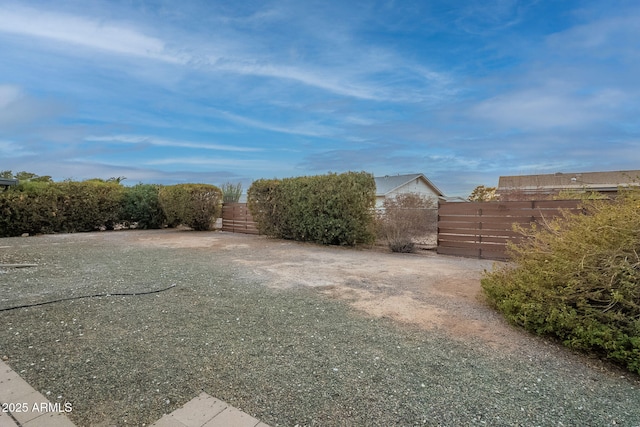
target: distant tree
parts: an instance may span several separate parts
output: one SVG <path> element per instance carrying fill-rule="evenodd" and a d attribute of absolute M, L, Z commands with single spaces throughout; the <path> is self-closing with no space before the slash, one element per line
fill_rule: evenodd
<path fill-rule="evenodd" d="M 105 181 L 107 182 L 111 182 L 119 184 L 123 181 L 127 179 L 125 176 L 120 176 L 116 177 L 110 177 L 110 178 Z"/>
<path fill-rule="evenodd" d="M 478 185 L 472 192 L 469 196 L 467 200 L 474 202 L 482 202 L 497 201 L 499 196 L 496 193 L 496 187 L 486 187 L 483 185 Z"/>
<path fill-rule="evenodd" d="M 221 186 L 221 188 L 223 195 L 223 203 L 237 203 L 241 197 L 242 191 L 242 183 L 232 184 L 228 182 Z"/>
<path fill-rule="evenodd" d="M 0 172 L 0 176 L 3 178 L 9 178 L 9 179 L 13 178 L 17 179 L 22 182 L 26 182 L 30 181 L 35 182 L 53 182 L 52 177 L 47 175 L 43 176 L 40 176 L 34 173 L 23 171 L 19 172 L 14 175 L 13 176 L 12 171 L 8 170 L 6 171 Z"/>
<path fill-rule="evenodd" d="M 126 180 L 126 177 L 122 176 L 118 177 L 111 177 L 105 180 L 106 179 L 100 178 L 94 178 L 88 179 L 85 181 L 90 182 L 111 183 L 119 184 L 123 181 Z"/>
<path fill-rule="evenodd" d="M 16 178 L 21 181 L 29 181 L 33 179 L 38 177 L 38 175 L 34 173 L 23 171 L 22 171 L 15 174 L 15 178 Z"/>

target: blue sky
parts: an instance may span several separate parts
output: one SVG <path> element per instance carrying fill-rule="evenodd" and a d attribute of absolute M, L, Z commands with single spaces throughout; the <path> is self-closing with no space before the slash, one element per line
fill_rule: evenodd
<path fill-rule="evenodd" d="M 377 176 L 423 172 L 448 196 L 467 196 L 476 185 L 496 186 L 500 175 L 640 169 L 640 3 L 636 1 L 401 0 L 396 1 L 272 0 L 250 1 L 186 0 L 112 0 L 0 1 L 0 170 L 28 171 L 62 180 L 126 176 L 128 184 L 198 182 L 217 184 L 242 182 L 246 189 L 254 179 L 365 170 Z"/>

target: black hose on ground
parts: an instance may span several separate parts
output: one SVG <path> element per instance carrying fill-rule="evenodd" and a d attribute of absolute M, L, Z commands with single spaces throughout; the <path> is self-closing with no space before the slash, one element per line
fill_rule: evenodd
<path fill-rule="evenodd" d="M 157 293 L 165 291 L 170 289 L 176 286 L 176 284 L 172 284 L 171 286 L 165 288 L 149 291 L 142 292 L 124 293 L 108 293 L 88 295 L 74 297 L 70 297 L 49 301 L 37 303 L 23 305 L 6 308 L 1 308 L 0 312 L 8 311 L 23 308 L 27 308 L 45 305 L 60 302 L 79 299 L 99 297 L 120 296 L 132 296 L 145 295 Z"/>

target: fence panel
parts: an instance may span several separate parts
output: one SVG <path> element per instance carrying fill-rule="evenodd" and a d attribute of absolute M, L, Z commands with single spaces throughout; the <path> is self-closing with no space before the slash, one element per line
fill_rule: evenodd
<path fill-rule="evenodd" d="M 253 234 L 259 234 L 255 223 L 248 208 L 246 203 L 224 203 L 222 211 L 222 231 L 226 231 L 238 233 Z"/>
<path fill-rule="evenodd" d="M 573 212 L 581 212 L 580 200 L 543 200 L 539 201 L 490 202 L 441 202 L 439 206 L 438 219 L 438 234 L 437 253 L 442 254 L 501 260 L 509 259 L 506 250 L 507 242 L 518 242 L 524 237 L 512 230 L 515 223 L 525 227 L 535 223 L 543 223 L 554 217 L 561 216 L 561 210 L 567 210 Z"/>

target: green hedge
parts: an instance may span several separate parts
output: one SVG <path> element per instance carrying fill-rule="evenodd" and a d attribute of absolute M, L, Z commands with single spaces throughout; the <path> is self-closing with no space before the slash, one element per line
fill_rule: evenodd
<path fill-rule="evenodd" d="M 116 183 L 93 180 L 92 181 L 76 182 L 68 181 L 56 183 L 52 182 L 25 182 L 12 189 L 0 193 L 0 236 L 16 236 L 24 233 L 35 234 L 58 232 L 68 232 L 91 231 L 103 228 L 111 229 L 120 219 L 121 209 L 124 192 L 123 187 Z"/>
<path fill-rule="evenodd" d="M 595 354 L 623 365 L 633 372 L 640 373 L 640 194 L 637 190 L 623 193 L 616 201 L 587 201 L 584 205 L 588 215 L 569 215 L 548 224 L 546 228 L 532 231 L 528 242 L 512 247 L 513 264 L 486 274 L 482 280 L 482 286 L 490 302 L 512 322 L 538 334 L 558 338 L 569 347 Z"/>
<path fill-rule="evenodd" d="M 60 229 L 55 231 L 70 232 L 84 232 L 97 230 L 101 228 L 111 229 L 121 220 L 122 204 L 124 193 L 124 189 L 119 183 L 96 180 L 91 180 L 82 182 L 66 181 L 52 184 L 58 187 L 61 194 L 58 205 L 60 222 Z"/>
<path fill-rule="evenodd" d="M 136 223 L 138 228 L 160 228 L 166 223 L 171 226 L 182 224 L 198 230 L 210 230 L 221 213 L 222 192 L 217 186 L 202 184 L 186 184 L 163 187 L 157 185 L 141 184 L 131 187 L 123 187 L 119 182 L 94 179 L 80 182 L 70 181 L 59 182 L 30 180 L 22 182 L 16 187 L 0 192 L 0 237 L 18 236 L 24 233 L 41 234 L 60 232 L 83 232 L 104 229 L 113 229 L 116 224 L 130 225 Z"/>
<path fill-rule="evenodd" d="M 332 174 L 316 176 L 290 178 L 279 180 L 261 180 L 254 182 L 248 191 L 248 206 L 261 233 L 274 237 L 334 245 L 353 245 L 373 242 L 375 238 L 374 227 L 375 182 L 372 175 L 367 173 L 348 172 L 343 174 Z"/>
<path fill-rule="evenodd" d="M 280 206 L 280 188 L 281 181 L 276 179 L 262 179 L 253 182 L 247 192 L 247 204 L 258 229 L 260 233 L 269 236 L 280 237 L 284 235 L 283 224 L 280 223 L 283 216 Z"/>
<path fill-rule="evenodd" d="M 144 184 L 140 183 L 132 187 L 126 187 L 124 193 L 122 211 L 122 219 L 127 225 L 136 224 L 136 228 L 145 229 L 154 229 L 161 228 L 165 222 L 165 215 L 159 201 L 159 196 L 160 186 L 152 184 Z"/>
<path fill-rule="evenodd" d="M 212 229 L 215 223 L 216 219 L 220 217 L 222 206 L 222 191 L 216 186 L 205 184 L 177 184 L 179 185 L 168 186 L 160 188 L 159 195 L 159 202 L 165 214 L 167 223 L 171 228 L 181 224 L 192 228 L 195 230 L 208 230 Z"/>
<path fill-rule="evenodd" d="M 41 233 L 50 233 L 58 230 L 60 226 L 58 203 L 61 193 L 58 187 L 48 183 L 35 182 L 21 184 L 17 187 L 0 193 L 0 237 L 18 236 L 24 233 L 34 234 Z"/>

